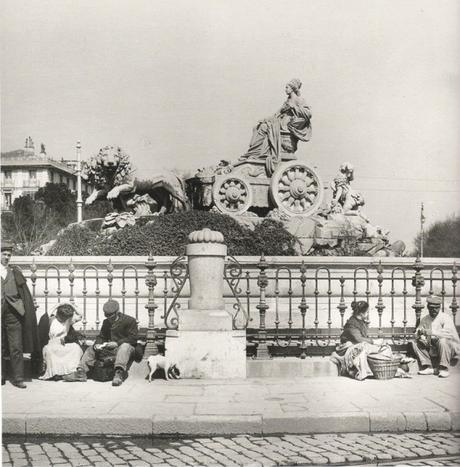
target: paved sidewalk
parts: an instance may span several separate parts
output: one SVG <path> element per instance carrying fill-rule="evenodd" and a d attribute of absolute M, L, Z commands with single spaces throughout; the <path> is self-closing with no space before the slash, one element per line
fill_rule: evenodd
<path fill-rule="evenodd" d="M 154 380 L 151 384 L 141 379 L 129 379 L 120 387 L 112 387 L 110 383 L 90 381 L 83 383 L 49 382 L 35 380 L 29 383 L 26 390 L 17 389 L 7 382 L 2 388 L 3 432 L 9 434 L 76 434 L 165 435 L 216 435 L 245 433 L 252 434 L 354 432 L 383 432 L 460 430 L 460 402 L 458 389 L 460 385 L 460 372 L 456 369 L 447 380 L 432 376 L 414 375 L 412 379 L 395 379 L 387 381 L 367 380 L 361 382 L 342 377 L 323 377 L 291 379 L 201 380 Z"/>
<path fill-rule="evenodd" d="M 378 434 L 352 434 L 288 435 L 259 437 L 248 435 L 240 435 L 229 437 L 186 438 L 173 440 L 151 439 L 90 438 L 47 440 L 37 438 L 24 441 L 7 438 L 3 440 L 3 467 L 28 466 L 85 466 L 108 467 L 113 465 L 139 467 L 143 466 L 170 467 L 202 466 L 255 467 L 306 465 L 371 465 L 429 465 L 458 466 L 460 459 L 460 432 L 431 433 Z"/>

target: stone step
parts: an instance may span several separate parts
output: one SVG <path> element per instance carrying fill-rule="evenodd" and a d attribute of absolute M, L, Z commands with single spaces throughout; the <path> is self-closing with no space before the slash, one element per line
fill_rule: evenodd
<path fill-rule="evenodd" d="M 285 357 L 265 360 L 247 359 L 247 378 L 291 378 L 337 376 L 338 374 L 336 365 L 329 360 L 329 357 L 308 357 L 303 360 L 296 357 Z M 129 371 L 129 377 L 140 380 L 147 379 L 149 372 L 149 368 L 145 359 L 139 363 L 134 361 Z M 29 358 L 24 360 L 25 368 L 26 381 L 31 381 L 31 367 Z M 417 362 L 409 365 L 411 375 L 417 374 L 418 369 Z M 460 364 L 449 368 L 449 372 L 460 372 Z M 153 376 L 155 378 L 164 378 L 162 371 L 157 371 Z"/>
<path fill-rule="evenodd" d="M 293 357 L 280 358 L 267 360 L 263 360 L 247 359 L 247 378 L 290 378 L 309 377 L 334 376 L 338 376 L 337 366 L 327 357 L 311 357 L 304 359 Z"/>
<path fill-rule="evenodd" d="M 308 377 L 331 376 L 337 376 L 337 368 L 335 364 L 330 361 L 328 357 L 310 357 L 304 360 L 294 357 L 281 358 L 264 360 L 247 359 L 247 378 L 291 378 Z M 145 360 L 140 363 L 133 362 L 129 372 L 129 378 L 143 379 L 148 375 L 149 371 Z M 153 377 L 163 377 L 158 370 Z"/>

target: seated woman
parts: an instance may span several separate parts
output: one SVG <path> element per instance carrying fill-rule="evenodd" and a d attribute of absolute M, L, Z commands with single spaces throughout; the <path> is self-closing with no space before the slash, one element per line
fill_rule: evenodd
<path fill-rule="evenodd" d="M 381 359 L 392 359 L 392 349 L 387 345 L 377 345 L 368 335 L 368 326 L 367 322 L 369 304 L 364 301 L 352 302 L 351 306 L 353 313 L 346 323 L 340 339 L 341 343 L 337 346 L 336 351 L 332 354 L 331 359 L 338 367 L 340 376 L 349 376 L 357 380 L 361 380 L 373 375 L 366 358 L 370 354 L 377 355 Z"/>
<path fill-rule="evenodd" d="M 278 112 L 272 116 L 258 122 L 253 132 L 248 151 L 240 159 L 267 159 L 266 163 L 269 174 L 273 173 L 274 165 L 279 162 L 280 154 L 283 150 L 292 153 L 296 152 L 298 140 L 309 141 L 311 137 L 311 119 L 312 117 L 310 109 L 300 95 L 301 81 L 297 79 L 293 79 L 286 85 L 285 90 L 288 97 Z M 284 148 L 282 143 L 281 136 L 282 131 L 290 135 L 290 143 L 289 147 Z"/>
<path fill-rule="evenodd" d="M 50 316 L 49 339 L 49 343 L 43 347 L 43 359 L 46 366 L 46 372 L 39 378 L 44 380 L 55 379 L 60 379 L 64 375 L 74 372 L 81 359 L 83 353 L 79 344 L 75 342 L 69 342 L 69 331 L 73 330 L 72 325 L 81 320 L 82 316 L 78 312 L 76 307 L 70 303 L 62 303 L 57 306 L 54 314 Z"/>

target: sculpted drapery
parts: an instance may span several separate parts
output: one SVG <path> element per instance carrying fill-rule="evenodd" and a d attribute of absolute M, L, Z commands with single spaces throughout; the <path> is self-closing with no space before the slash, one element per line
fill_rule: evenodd
<path fill-rule="evenodd" d="M 312 132 L 311 125 L 311 111 L 300 94 L 301 81 L 294 79 L 289 82 L 286 86 L 286 91 L 288 98 L 278 112 L 271 117 L 261 120 L 254 128 L 248 151 L 241 157 L 244 159 L 263 159 L 268 158 L 273 162 L 277 162 L 282 151 L 281 133 L 288 133 L 291 137 L 291 141 L 293 146 L 292 150 L 287 152 L 295 152 L 298 141 L 309 141 Z"/>

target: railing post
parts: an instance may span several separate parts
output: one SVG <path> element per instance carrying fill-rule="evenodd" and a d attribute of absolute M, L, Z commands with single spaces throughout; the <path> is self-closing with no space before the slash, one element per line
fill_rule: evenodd
<path fill-rule="evenodd" d="M 415 303 L 411 306 L 415 311 L 416 317 L 416 321 L 415 326 L 417 327 L 419 325 L 422 309 L 425 307 L 422 303 L 421 296 L 422 288 L 424 285 L 424 278 L 421 272 L 424 266 L 421 261 L 420 257 L 417 257 L 414 264 L 413 268 L 415 269 L 415 273 L 412 278 L 412 286 L 415 287 Z"/>
<path fill-rule="evenodd" d="M 343 275 L 339 278 L 340 286 L 340 299 L 339 304 L 337 307 L 339 310 L 340 315 L 341 319 L 341 329 L 343 329 L 344 325 L 344 316 L 347 306 L 345 302 L 344 295 L 344 287 L 345 279 Z"/>
<path fill-rule="evenodd" d="M 112 293 L 113 281 L 114 276 L 113 275 L 114 267 L 112 263 L 111 258 L 109 258 L 109 261 L 106 268 L 107 270 L 107 278 L 109 290 L 109 299 L 113 298 L 112 297 Z M 123 308 L 123 314 L 125 310 Z"/>
<path fill-rule="evenodd" d="M 299 307 L 302 319 L 301 339 L 301 343 L 300 347 L 301 351 L 300 358 L 305 360 L 306 356 L 306 323 L 305 319 L 308 306 L 306 302 L 306 278 L 307 280 L 306 273 L 307 269 L 304 261 L 303 260 L 300 269 L 301 274 L 300 278 L 302 291 L 301 303 L 300 301 Z M 316 336 L 316 340 L 318 340 L 318 325 L 319 323 L 317 314 L 318 310 L 317 303 L 316 304 L 315 326 Z M 316 280 L 315 290 L 315 294 L 316 300 L 318 295 L 317 282 Z"/>
<path fill-rule="evenodd" d="M 376 307 L 378 313 L 379 321 L 379 333 L 378 335 L 380 339 L 383 335 L 382 330 L 382 317 L 383 311 L 385 307 L 383 301 L 382 294 L 383 272 L 383 268 L 380 260 L 379 263 L 377 267 L 377 271 L 378 275 L 377 274 L 378 290 L 378 298 L 377 302 Z"/>
<path fill-rule="evenodd" d="M 33 258 L 31 268 L 31 274 L 30 278 L 32 283 L 32 295 L 35 312 L 38 308 L 38 307 L 36 299 L 36 287 L 37 275 L 36 273 L 38 268 L 35 262 L 35 258 Z"/>
<path fill-rule="evenodd" d="M 74 294 L 74 287 L 75 273 L 74 275 L 75 270 L 75 266 L 74 266 L 72 258 L 70 258 L 70 263 L 68 267 L 69 274 L 68 276 L 70 292 L 69 297 L 69 302 L 74 304 L 75 303 Z"/>
<path fill-rule="evenodd" d="M 148 311 L 148 325 L 146 337 L 147 344 L 145 349 L 144 358 L 148 358 L 149 356 L 158 354 L 158 348 L 156 344 L 156 335 L 154 327 L 154 317 L 155 311 L 158 306 L 155 302 L 154 291 L 157 281 L 154 271 L 156 264 L 151 253 L 150 253 L 145 265 L 147 269 L 147 275 L 145 281 L 148 291 L 148 300 L 145 307 Z"/>
<path fill-rule="evenodd" d="M 266 311 L 269 307 L 266 303 L 265 290 L 268 284 L 268 278 L 265 271 L 268 267 L 263 253 L 257 266 L 260 271 L 257 283 L 260 290 L 260 295 L 259 304 L 255 307 L 259 310 L 260 322 L 258 333 L 258 344 L 255 359 L 269 359 L 270 355 L 268 350 L 267 339 L 267 335 L 265 321 Z"/>
<path fill-rule="evenodd" d="M 450 308 L 452 311 L 452 315 L 454 323 L 456 323 L 456 316 L 459 306 L 457 302 L 456 293 L 456 284 L 458 279 L 457 276 L 457 267 L 455 262 L 453 263 L 452 272 L 452 288 L 453 292 L 452 301 Z"/>

